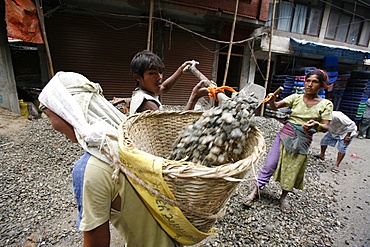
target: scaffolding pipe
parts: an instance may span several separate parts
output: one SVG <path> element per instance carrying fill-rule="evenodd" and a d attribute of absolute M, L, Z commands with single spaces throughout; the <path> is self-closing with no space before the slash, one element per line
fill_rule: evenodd
<path fill-rule="evenodd" d="M 150 0 L 150 5 L 149 22 L 148 32 L 147 43 L 147 50 L 152 51 L 151 48 L 152 46 L 151 45 L 152 29 L 153 16 L 154 6 L 154 0 Z"/>
<path fill-rule="evenodd" d="M 276 0 L 273 0 L 273 5 L 271 18 L 270 33 L 269 45 L 268 56 L 267 69 L 265 79 L 264 87 L 267 92 L 267 90 L 269 77 L 270 71 L 271 62 L 272 50 L 272 43 L 274 24 L 275 14 L 276 4 Z M 263 116 L 264 110 L 264 104 L 262 104 L 261 107 L 261 116 Z"/>
<path fill-rule="evenodd" d="M 236 3 L 234 16 L 232 28 L 231 33 L 230 42 L 228 52 L 226 64 L 224 78 L 223 82 L 223 86 L 227 85 L 226 84 L 227 75 L 228 75 L 229 64 L 232 48 L 234 34 L 236 21 L 238 9 L 239 0 L 236 0 Z"/>
<path fill-rule="evenodd" d="M 35 3 L 36 3 L 36 7 L 41 30 L 44 43 L 47 55 L 48 63 L 49 74 L 50 78 L 54 76 L 54 73 L 52 60 L 50 51 L 47 38 L 44 20 L 44 17 L 42 7 L 40 3 L 40 0 L 36 0 Z"/>

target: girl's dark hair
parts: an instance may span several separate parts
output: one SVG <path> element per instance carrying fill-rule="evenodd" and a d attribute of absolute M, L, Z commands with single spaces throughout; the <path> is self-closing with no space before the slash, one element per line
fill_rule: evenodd
<path fill-rule="evenodd" d="M 328 76 L 326 72 L 320 69 L 310 70 L 306 75 L 306 79 L 307 78 L 313 75 L 316 75 L 322 87 L 325 89 L 329 88 L 331 86 L 328 86 Z"/>
<path fill-rule="evenodd" d="M 143 77 L 144 73 L 147 69 L 159 69 L 162 74 L 163 72 L 165 67 L 163 62 L 160 57 L 153 53 L 147 50 L 143 50 L 143 51 L 137 53 L 133 58 L 130 66 L 132 75 L 137 74 L 141 77 Z"/>

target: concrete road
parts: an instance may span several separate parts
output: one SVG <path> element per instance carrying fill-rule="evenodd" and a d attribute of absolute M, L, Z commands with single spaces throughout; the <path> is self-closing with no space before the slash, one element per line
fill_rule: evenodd
<path fill-rule="evenodd" d="M 347 151 L 347 153 L 340 165 L 340 172 L 336 174 L 331 172 L 330 168 L 335 162 L 337 154 L 337 149 L 332 147 L 328 147 L 324 161 L 316 160 L 324 165 L 324 171 L 321 175 L 321 180 L 328 182 L 329 186 L 328 190 L 333 194 L 339 205 L 337 212 L 338 223 L 340 226 L 338 232 L 334 232 L 336 241 L 335 246 L 370 246 L 370 139 L 362 139 L 354 138 Z M 320 147 L 320 141 L 325 133 L 316 133 L 311 148 L 312 152 L 319 153 Z"/>

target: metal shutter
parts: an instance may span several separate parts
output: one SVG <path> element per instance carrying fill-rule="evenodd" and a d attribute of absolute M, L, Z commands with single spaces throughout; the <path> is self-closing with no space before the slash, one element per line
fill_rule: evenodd
<path fill-rule="evenodd" d="M 195 60 L 199 62 L 198 68 L 207 78 L 212 79 L 212 72 L 214 43 L 194 35 L 183 30 L 178 29 L 174 29 L 170 32 L 167 28 L 164 37 L 164 54 L 163 59 L 165 66 L 164 79 L 173 74 L 179 66 L 188 60 Z M 193 88 L 199 81 L 193 74 L 184 74 L 173 88 L 166 94 L 162 96 L 161 101 L 163 104 L 170 105 L 185 105 L 187 102 Z"/>
<path fill-rule="evenodd" d="M 87 15 L 79 15 L 68 13 L 58 13 L 45 20 L 49 44 L 55 72 L 60 71 L 72 71 L 80 73 L 92 81 L 101 84 L 104 94 L 107 99 L 112 99 L 114 96 L 119 97 L 131 97 L 135 84 L 130 71 L 130 63 L 133 56 L 140 50 L 146 49 L 147 29 L 147 25 L 143 25 L 138 22 L 135 23 L 124 20 L 116 19 L 110 19 L 106 17 Z"/>

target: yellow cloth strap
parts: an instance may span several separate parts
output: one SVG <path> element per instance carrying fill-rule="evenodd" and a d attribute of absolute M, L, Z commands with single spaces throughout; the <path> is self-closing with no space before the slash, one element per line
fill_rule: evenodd
<path fill-rule="evenodd" d="M 178 242 L 184 245 L 195 245 L 210 235 L 211 235 L 211 232 L 206 233 L 200 231 L 190 222 L 188 220 L 179 208 L 168 203 L 154 196 L 146 189 L 128 177 L 127 177 L 132 185 L 141 197 L 155 219 L 167 233 L 169 235 Z M 170 190 L 162 175 L 162 166 L 165 161 L 164 159 L 139 150 L 128 147 L 123 147 L 121 139 L 119 142 L 119 152 L 120 158 L 130 170 L 154 189 L 161 193 L 163 195 L 175 201 L 176 199 Z"/>

